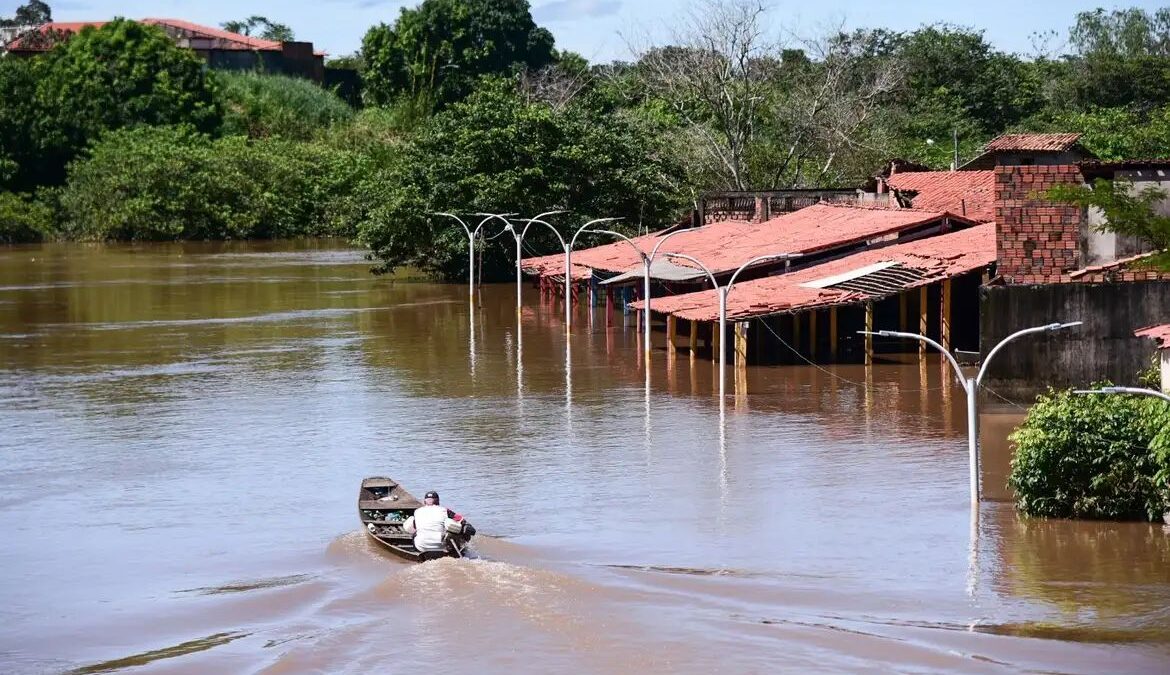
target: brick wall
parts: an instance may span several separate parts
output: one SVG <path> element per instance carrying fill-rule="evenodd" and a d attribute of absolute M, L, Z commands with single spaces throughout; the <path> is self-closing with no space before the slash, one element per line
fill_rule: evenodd
<path fill-rule="evenodd" d="M 1068 281 L 1067 273 L 1079 267 L 1079 236 L 1082 213 L 1079 207 L 1053 203 L 1043 198 L 1043 193 L 1056 184 L 1080 184 L 1085 181 L 1076 165 L 1016 166 L 995 167 L 995 212 L 997 227 L 997 270 L 1007 283 L 1029 284 Z"/>

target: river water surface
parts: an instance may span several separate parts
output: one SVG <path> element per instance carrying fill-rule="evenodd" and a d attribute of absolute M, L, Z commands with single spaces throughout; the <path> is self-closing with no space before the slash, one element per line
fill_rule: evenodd
<path fill-rule="evenodd" d="M 758 368 L 748 374 L 748 396 L 730 396 L 721 416 L 710 361 L 668 357 L 658 342 L 646 378 L 632 317 L 607 330 L 602 315 L 579 312 L 567 346 L 561 310 L 528 289 L 518 318 L 512 285 L 487 286 L 473 314 L 465 286 L 398 282 L 371 276 L 360 251 L 319 243 L 0 247 L 0 672 L 401 672 L 434 667 L 445 673 L 571 672 L 1170 672 L 1170 533 L 1160 525 L 1027 520 L 1016 517 L 1003 484 L 1008 462 L 1005 437 L 1020 414 L 984 415 L 986 500 L 973 523 L 968 503 L 963 396 L 936 364 Z M 433 488 L 477 525 L 479 559 L 407 565 L 380 553 L 358 528 L 355 500 L 360 478 L 389 474 L 417 494 Z"/>

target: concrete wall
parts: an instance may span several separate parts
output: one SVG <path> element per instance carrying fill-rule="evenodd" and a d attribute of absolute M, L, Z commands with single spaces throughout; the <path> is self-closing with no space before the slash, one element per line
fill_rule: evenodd
<path fill-rule="evenodd" d="M 1095 207 L 1091 207 L 1087 212 L 1081 228 L 1081 247 L 1083 266 L 1089 266 L 1102 264 L 1148 251 L 1152 249 L 1149 243 L 1132 236 L 1120 236 L 1110 232 L 1102 232 L 1096 229 L 1106 221 L 1104 214 Z M 1132 191 L 1141 191 L 1151 186 L 1168 192 L 1168 196 L 1156 205 L 1155 211 L 1161 215 L 1170 215 L 1170 173 L 1163 169 L 1129 169 L 1116 171 L 1115 180 L 1127 180 L 1133 183 Z"/>
<path fill-rule="evenodd" d="M 993 389 L 1017 402 L 1027 402 L 1048 387 L 1076 387 L 1107 379 L 1117 384 L 1135 385 L 1139 372 L 1149 367 L 1155 351 L 1153 341 L 1133 336 L 1134 330 L 1165 321 L 1170 314 L 1170 281 L 1139 281 L 1118 283 L 1092 283 L 1004 286 L 989 286 L 981 289 L 980 348 L 983 356 L 1003 338 L 1019 329 L 1055 322 L 1084 321 L 1083 327 L 1019 338 L 999 352 L 989 367 L 985 383 Z"/>

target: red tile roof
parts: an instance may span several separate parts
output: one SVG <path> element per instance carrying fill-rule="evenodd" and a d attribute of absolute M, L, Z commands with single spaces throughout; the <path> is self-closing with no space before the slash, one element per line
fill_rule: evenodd
<path fill-rule="evenodd" d="M 1159 349 L 1170 349 L 1170 323 L 1151 326 L 1139 330 L 1135 332 L 1135 336 L 1151 338 L 1157 342 Z"/>
<path fill-rule="evenodd" d="M 1081 133 L 1024 133 L 1022 134 L 1007 134 L 999 136 L 985 145 L 984 152 L 1001 152 L 1022 151 L 1029 152 L 1044 151 L 1061 152 L 1071 149 L 1081 137 Z"/>
<path fill-rule="evenodd" d="M 1158 254 L 1156 250 L 1137 254 L 1098 265 L 1090 266 L 1073 271 L 1069 273 L 1069 279 L 1076 279 L 1082 276 L 1098 272 L 1128 268 L 1131 264 Z"/>
<path fill-rule="evenodd" d="M 777 253 L 810 254 L 896 235 L 900 232 L 949 217 L 971 222 L 948 213 L 931 211 L 837 204 L 823 202 L 759 223 L 724 221 L 685 231 L 673 237 L 660 250 L 690 255 L 703 262 L 716 274 L 729 273 L 755 256 Z M 573 253 L 573 264 L 610 273 L 626 272 L 640 265 L 642 259 L 627 242 L 618 242 Z M 557 255 L 524 260 L 522 267 L 532 273 L 563 275 L 563 255 Z M 649 254 L 661 233 L 655 233 L 633 239 L 637 248 Z M 674 260 L 681 265 L 688 265 L 686 261 Z"/>
<path fill-rule="evenodd" d="M 862 252 L 785 274 L 737 283 L 728 296 L 728 319 L 743 319 L 831 306 L 858 303 L 883 297 L 856 291 L 810 287 L 805 284 L 856 271 L 878 263 L 897 263 L 922 275 L 919 280 L 907 282 L 902 288 L 914 288 L 976 270 L 996 262 L 996 229 L 994 223 L 986 223 L 958 231 Z M 690 320 L 713 321 L 718 319 L 718 301 L 714 290 L 708 290 L 654 299 L 651 310 L 675 315 Z M 633 306 L 642 307 L 641 300 Z"/>
<path fill-rule="evenodd" d="M 885 179 L 890 187 L 900 191 L 914 191 L 919 193 L 911 199 L 914 208 L 938 211 L 946 211 L 962 214 L 976 221 L 984 222 L 994 220 L 995 184 L 995 173 L 991 170 L 971 171 L 936 171 L 896 173 Z"/>
<path fill-rule="evenodd" d="M 193 34 L 192 37 L 211 39 L 220 41 L 214 48 L 223 50 L 270 51 L 279 51 L 283 48 L 281 42 L 242 35 L 177 19 L 161 18 L 145 18 L 137 21 L 144 24 L 159 26 Z M 34 30 L 44 34 L 51 30 L 69 33 L 77 33 L 86 27 L 99 28 L 109 22 L 99 21 L 91 22 L 54 22 L 43 24 Z M 10 42 L 7 48 L 11 51 L 23 49 L 31 51 L 46 51 L 52 46 L 37 43 L 24 46 L 23 36 Z"/>

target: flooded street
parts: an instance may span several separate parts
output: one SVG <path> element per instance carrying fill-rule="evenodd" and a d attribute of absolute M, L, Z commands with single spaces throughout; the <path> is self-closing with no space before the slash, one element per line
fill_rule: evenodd
<path fill-rule="evenodd" d="M 632 314 L 607 331 L 602 313 L 578 312 L 567 350 L 561 305 L 544 305 L 529 287 L 518 320 L 512 284 L 486 286 L 472 322 L 465 286 L 399 282 L 371 276 L 361 252 L 324 242 L 0 247 L 0 622 L 0 672 L 89 672 L 397 672 L 438 666 L 444 673 L 517 672 L 973 672 L 1166 673 L 1170 659 L 1170 532 L 1159 525 L 1026 520 L 1016 516 L 1004 484 L 1009 458 L 1004 436 L 1021 417 L 1015 409 L 984 416 L 986 500 L 973 524 L 968 503 L 964 398 L 939 364 L 755 368 L 748 374 L 749 397 L 729 397 L 722 426 L 711 361 L 666 356 L 659 331 L 647 382 Z M 433 488 L 477 526 L 479 560 L 446 560 L 411 567 L 385 555 L 359 529 L 355 500 L 361 478 L 390 475 L 416 494 Z"/>

